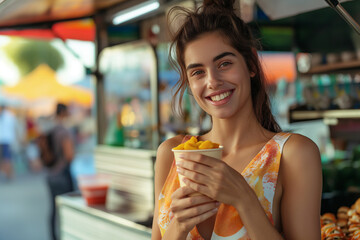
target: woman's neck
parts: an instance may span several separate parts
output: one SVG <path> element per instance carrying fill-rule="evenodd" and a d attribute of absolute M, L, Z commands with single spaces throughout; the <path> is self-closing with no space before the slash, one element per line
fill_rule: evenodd
<path fill-rule="evenodd" d="M 255 114 L 248 114 L 241 117 L 241 120 L 239 117 L 226 119 L 213 119 L 213 125 L 211 131 L 204 135 L 204 139 L 208 139 L 214 142 L 217 142 L 224 146 L 224 152 L 235 152 L 240 149 L 244 147 L 266 141 L 270 139 L 274 134 L 263 128 L 256 118 Z"/>

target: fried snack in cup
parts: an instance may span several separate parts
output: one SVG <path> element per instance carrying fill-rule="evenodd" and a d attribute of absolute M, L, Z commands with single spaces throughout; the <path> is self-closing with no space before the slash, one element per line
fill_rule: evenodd
<path fill-rule="evenodd" d="M 216 143 L 212 143 L 211 141 L 199 141 L 194 137 L 191 138 L 191 139 L 186 142 L 181 144 L 171 150 L 174 152 L 175 161 L 178 162 L 183 161 L 179 157 L 180 154 L 185 153 L 197 153 L 212 157 L 221 160 L 222 156 L 222 151 L 223 147 Z M 178 174 L 180 185 L 182 187 L 186 185 L 183 181 L 184 176 L 180 174 Z M 193 193 L 195 194 L 190 194 L 193 195 L 197 195 L 200 193 Z"/>
<path fill-rule="evenodd" d="M 219 144 L 215 143 L 212 142 L 208 140 L 204 141 L 198 141 L 196 137 L 192 136 L 190 140 L 189 140 L 184 143 L 179 144 L 177 147 L 173 148 L 173 150 L 190 150 L 207 149 L 212 149 L 219 148 Z"/>

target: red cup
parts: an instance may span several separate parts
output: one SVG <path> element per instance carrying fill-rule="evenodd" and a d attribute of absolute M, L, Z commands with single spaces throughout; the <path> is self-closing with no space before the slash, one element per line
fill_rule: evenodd
<path fill-rule="evenodd" d="M 88 205 L 104 205 L 106 202 L 107 192 L 109 187 L 110 181 L 110 180 L 109 176 L 101 174 L 95 174 L 93 175 L 82 175 L 78 177 L 78 181 L 80 190 L 83 197 Z"/>

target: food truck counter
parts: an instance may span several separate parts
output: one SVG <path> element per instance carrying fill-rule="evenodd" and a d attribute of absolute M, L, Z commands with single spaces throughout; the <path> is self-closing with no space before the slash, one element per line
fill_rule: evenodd
<path fill-rule="evenodd" d="M 60 218 L 60 234 L 62 240 L 84 239 L 91 240 L 105 239 L 110 240 L 114 239 L 119 240 L 124 239 L 151 240 L 151 231 L 152 219 L 149 212 L 144 210 L 125 210 L 122 212 L 111 212 L 106 209 L 104 205 L 92 206 L 87 205 L 79 192 L 68 193 L 57 197 L 56 201 Z"/>
<path fill-rule="evenodd" d="M 127 240 L 131 239 L 142 240 L 147 240 L 151 239 L 151 230 L 154 207 L 154 171 L 155 151 L 149 150 L 133 149 L 105 146 L 97 146 L 95 153 L 95 165 L 97 173 L 111 176 L 111 181 L 107 194 L 106 204 L 98 205 L 88 205 L 80 192 L 74 192 L 58 196 L 56 200 L 60 221 L 60 232 L 62 240 L 84 239 L 89 240 L 97 240 L 101 239 L 108 240 Z"/>

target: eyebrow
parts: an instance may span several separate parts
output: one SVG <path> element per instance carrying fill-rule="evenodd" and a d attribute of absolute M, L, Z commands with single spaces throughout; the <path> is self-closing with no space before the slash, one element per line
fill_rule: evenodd
<path fill-rule="evenodd" d="M 214 62 L 226 56 L 230 55 L 235 57 L 235 54 L 231 52 L 225 52 L 213 58 L 213 62 Z"/>
<path fill-rule="evenodd" d="M 214 57 L 213 59 L 213 63 L 214 62 L 224 57 L 229 55 L 232 56 L 237 56 L 234 53 L 230 52 L 226 52 L 219 54 L 220 55 Z M 186 69 L 187 71 L 193 68 L 199 67 L 204 65 L 203 64 L 197 63 L 192 63 L 194 64 L 189 64 Z"/>

